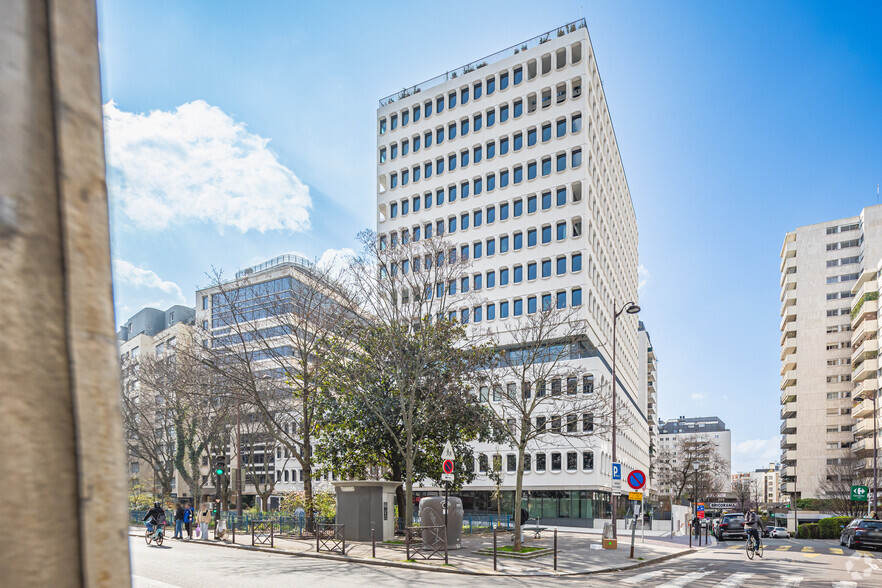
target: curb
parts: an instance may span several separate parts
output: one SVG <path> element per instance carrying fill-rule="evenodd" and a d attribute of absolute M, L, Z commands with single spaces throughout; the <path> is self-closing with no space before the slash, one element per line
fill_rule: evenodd
<path fill-rule="evenodd" d="M 465 570 L 447 567 L 401 561 L 397 561 L 308 552 L 294 552 L 281 549 L 228 543 L 224 542 L 193 540 L 194 544 L 268 553 L 298 557 L 304 557 L 350 563 L 388 567 L 464 575 L 499 577 L 564 577 L 600 574 L 632 570 L 659 563 L 693 553 L 696 549 L 687 549 L 655 558 L 630 564 L 593 570 L 580 570 L 568 572 L 555 571 L 527 572 L 518 572 L 508 573 L 496 571 Z M 143 537 L 143 533 L 135 533 L 130 530 L 127 534 L 131 537 Z"/>

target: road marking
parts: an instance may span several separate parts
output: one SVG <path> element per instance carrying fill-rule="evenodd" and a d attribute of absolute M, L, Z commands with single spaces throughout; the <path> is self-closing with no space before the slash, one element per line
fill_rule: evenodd
<path fill-rule="evenodd" d="M 728 546 L 727 549 L 741 549 L 744 547 L 741 545 L 730 545 L 732 546 Z"/>
<path fill-rule="evenodd" d="M 829 551 L 833 554 L 840 555 L 844 555 L 844 553 L 842 549 L 840 548 L 829 548 Z"/>
<path fill-rule="evenodd" d="M 669 573 L 673 571 L 673 569 L 664 569 L 660 570 L 657 570 L 644 573 L 623 580 L 623 583 L 628 584 L 635 584 L 644 582 L 662 574 Z"/>
<path fill-rule="evenodd" d="M 856 553 L 860 554 L 862 557 L 873 558 L 875 558 L 873 554 L 867 551 L 863 550 L 856 550 Z"/>
<path fill-rule="evenodd" d="M 802 553 L 801 555 L 806 558 L 812 558 L 820 556 L 822 554 L 816 553 Z"/>
<path fill-rule="evenodd" d="M 804 552 L 813 552 L 815 551 L 813 547 L 808 546 L 804 546 L 801 551 Z"/>
<path fill-rule="evenodd" d="M 692 572 L 690 573 L 658 586 L 657 588 L 679 588 L 704 577 L 712 573 L 713 572 Z"/>
<path fill-rule="evenodd" d="M 754 575 L 751 573 L 737 573 L 730 576 L 718 584 L 717 585 L 718 588 L 737 588 Z"/>
<path fill-rule="evenodd" d="M 832 588 L 857 588 L 857 583 L 850 581 L 838 581 L 832 583 Z"/>
<path fill-rule="evenodd" d="M 776 548 L 776 551 L 788 551 L 794 546 L 790 545 L 781 545 Z"/>
<path fill-rule="evenodd" d="M 786 576 L 780 576 L 781 581 L 777 588 L 795 588 L 799 586 L 804 578 L 799 576 Z"/>

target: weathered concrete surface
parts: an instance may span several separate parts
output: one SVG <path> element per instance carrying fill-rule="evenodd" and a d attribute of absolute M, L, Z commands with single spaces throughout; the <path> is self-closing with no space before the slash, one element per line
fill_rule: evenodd
<path fill-rule="evenodd" d="M 95 8 L 94 0 L 0 0 L 0 289 L 0 490 L 0 519 L 17 532 L 0 534 L 0 583 L 12 586 L 128 586 L 130 581 L 126 534 L 125 467 L 119 406 L 118 369 L 115 346 Z"/>

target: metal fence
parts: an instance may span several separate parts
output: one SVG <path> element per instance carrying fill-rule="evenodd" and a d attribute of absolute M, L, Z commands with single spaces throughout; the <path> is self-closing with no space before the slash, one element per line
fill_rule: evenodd
<path fill-rule="evenodd" d="M 251 542 L 252 546 L 269 544 L 271 548 L 274 547 L 274 541 L 275 521 L 271 520 L 251 520 Z"/>
<path fill-rule="evenodd" d="M 345 539 L 345 529 L 343 524 L 327 523 L 317 523 L 315 531 L 316 541 L 316 552 L 324 551 L 335 552 L 345 555 L 346 546 Z"/>
<path fill-rule="evenodd" d="M 426 560 L 434 558 L 440 559 L 443 557 L 445 564 L 448 564 L 448 552 L 447 529 L 444 525 L 439 526 L 413 527 L 407 527 L 405 531 L 405 537 L 407 560 L 415 559 L 417 557 Z"/>

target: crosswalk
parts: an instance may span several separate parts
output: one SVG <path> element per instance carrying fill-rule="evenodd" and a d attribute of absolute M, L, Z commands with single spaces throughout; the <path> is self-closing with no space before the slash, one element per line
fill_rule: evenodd
<path fill-rule="evenodd" d="M 753 573 L 741 572 L 730 574 L 720 578 L 718 582 L 707 583 L 714 578 L 707 577 L 719 572 L 703 569 L 683 573 L 670 579 L 670 575 L 677 572 L 672 568 L 665 568 L 641 573 L 620 581 L 626 585 L 639 585 L 652 586 L 656 588 L 684 588 L 696 583 L 703 587 L 728 588 L 745 588 L 760 585 L 770 588 L 799 588 L 806 577 L 793 575 L 780 575 L 776 578 L 757 575 Z M 858 583 L 850 581 L 834 581 L 830 580 L 830 588 L 857 588 Z M 815 581 L 814 586 L 820 585 Z"/>
<path fill-rule="evenodd" d="M 819 547 L 783 544 L 775 546 L 770 545 L 765 547 L 765 551 L 788 552 L 792 554 L 797 554 L 810 559 L 823 554 L 841 555 L 845 555 L 844 549 L 838 547 L 818 546 Z M 856 550 L 855 553 L 865 558 L 876 559 L 878 554 L 862 550 Z M 725 550 L 744 550 L 744 546 L 739 544 L 725 546 Z"/>

